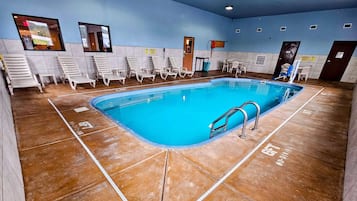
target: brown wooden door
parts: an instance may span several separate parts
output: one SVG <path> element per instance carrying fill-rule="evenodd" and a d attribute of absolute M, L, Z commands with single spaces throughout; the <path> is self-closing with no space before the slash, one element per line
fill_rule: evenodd
<path fill-rule="evenodd" d="M 97 51 L 97 48 L 96 41 L 94 33 L 88 33 L 90 45 L 90 50 L 95 51 Z"/>
<path fill-rule="evenodd" d="M 319 79 L 331 81 L 340 81 L 348 64 L 357 44 L 357 41 L 335 41 L 331 49 L 327 59 L 325 63 Z"/>
<path fill-rule="evenodd" d="M 183 46 L 184 50 L 183 63 L 183 67 L 185 67 L 189 70 L 192 70 L 193 57 L 194 53 L 194 37 L 189 37 L 185 36 L 184 39 L 184 44 Z"/>
<path fill-rule="evenodd" d="M 280 73 L 281 69 L 281 66 L 286 63 L 293 64 L 295 58 L 300 44 L 300 41 L 284 41 L 282 45 L 277 63 L 273 76 L 273 78 L 278 77 Z"/>

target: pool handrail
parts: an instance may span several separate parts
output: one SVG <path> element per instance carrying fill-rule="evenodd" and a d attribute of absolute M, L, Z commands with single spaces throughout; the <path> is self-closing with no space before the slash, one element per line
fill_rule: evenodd
<path fill-rule="evenodd" d="M 244 103 L 240 106 L 242 108 L 249 104 L 251 104 L 255 106 L 256 108 L 256 115 L 254 127 L 251 129 L 254 130 L 258 128 L 258 124 L 260 113 L 260 107 L 256 102 L 250 101 L 248 101 Z"/>
<path fill-rule="evenodd" d="M 256 108 L 256 115 L 254 127 L 251 129 L 254 130 L 258 128 L 258 124 L 260 112 L 260 107 L 256 102 L 250 101 L 246 101 L 248 102 L 244 102 L 241 106 L 231 108 L 215 120 L 209 125 L 210 131 L 210 138 L 214 137 L 215 135 L 219 133 L 219 131 L 226 131 L 228 126 L 229 118 L 238 111 L 242 112 L 244 118 L 243 120 L 242 133 L 239 137 L 243 138 L 244 139 L 246 138 L 245 129 L 246 129 L 246 125 L 248 118 L 248 116 L 245 110 L 243 109 L 246 105 L 251 104 L 255 106 Z M 225 123 L 216 128 L 215 129 L 215 124 L 221 120 L 223 120 L 221 119 L 225 118 Z"/>

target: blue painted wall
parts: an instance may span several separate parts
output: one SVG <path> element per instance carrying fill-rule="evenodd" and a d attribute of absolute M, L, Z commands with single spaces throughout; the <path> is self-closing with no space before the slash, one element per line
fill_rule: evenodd
<path fill-rule="evenodd" d="M 284 15 L 268 16 L 263 17 L 247 18 L 234 20 L 229 42 L 231 45 L 231 50 L 249 52 L 258 52 L 279 53 L 283 41 L 301 41 L 299 52 L 301 54 L 305 54 L 328 55 L 334 40 L 338 40 L 357 41 L 357 8 L 352 8 L 350 9 L 344 9 L 324 11 L 300 13 Z M 344 23 L 353 23 L 352 29 L 342 29 Z M 314 24 L 318 25 L 318 30 L 310 30 L 309 27 Z M 280 26 L 287 26 L 287 30 L 284 32 L 280 32 Z M 264 30 L 260 33 L 256 32 L 256 28 L 260 27 Z M 242 33 L 236 34 L 235 32 L 236 27 L 240 29 Z"/>
<path fill-rule="evenodd" d="M 104 0 L 63 0 L 59 1 L 55 0 L 4 0 L 0 1 L 0 23 L 2 27 L 0 30 L 0 38 L 5 39 L 19 39 L 17 31 L 12 18 L 12 13 L 39 16 L 59 19 L 63 37 L 64 43 L 81 43 L 78 26 L 78 21 L 89 23 L 110 25 L 112 41 L 112 45 L 131 46 L 158 47 L 175 48 L 183 48 L 183 36 L 191 36 L 195 37 L 195 49 L 205 50 L 209 49 L 209 40 L 225 40 L 228 38 L 231 22 L 229 18 L 224 17 L 181 4 L 171 0 Z"/>
<path fill-rule="evenodd" d="M 175 2 L 171 0 L 65 0 L 59 1 L 55 0 L 1 0 L 0 5 L 0 39 L 20 39 L 12 18 L 12 13 L 32 15 L 59 19 L 65 43 L 80 43 L 80 37 L 78 27 L 78 21 L 83 22 L 109 25 L 111 30 L 112 44 L 123 46 L 136 46 L 165 48 L 182 48 L 183 36 L 192 36 L 196 38 L 196 44 L 195 49 L 204 50 L 209 50 L 209 40 L 227 40 L 226 47 L 214 49 L 217 51 L 227 50 L 234 51 L 279 53 L 283 41 L 301 41 L 299 54 L 308 54 L 327 55 L 333 42 L 337 40 L 357 40 L 357 8 L 324 11 L 260 17 L 233 20 Z M 352 29 L 342 29 L 342 25 L 347 22 L 353 23 Z M 318 24 L 318 29 L 314 31 L 309 30 L 310 24 Z M 287 32 L 279 32 L 280 26 L 287 26 Z M 259 33 L 255 32 L 257 27 L 263 28 L 263 32 Z M 233 33 L 236 28 L 242 29 L 240 34 Z"/>

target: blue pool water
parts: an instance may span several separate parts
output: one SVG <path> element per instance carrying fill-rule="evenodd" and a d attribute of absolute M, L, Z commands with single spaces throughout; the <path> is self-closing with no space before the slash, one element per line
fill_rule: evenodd
<path fill-rule="evenodd" d="M 303 88 L 299 86 L 286 84 L 279 84 L 272 82 L 262 82 L 257 80 L 245 79 L 224 78 L 213 80 L 207 83 L 193 84 L 164 87 L 119 93 L 97 97 L 92 100 L 92 105 L 113 120 L 139 137 L 155 144 L 172 147 L 193 145 L 209 141 L 210 130 L 209 125 L 218 117 L 232 107 L 239 106 L 247 101 L 254 101 L 259 104 L 263 113 L 287 100 Z M 241 113 L 237 113 L 230 118 L 228 129 L 236 128 L 241 125 L 243 118 Z M 247 105 L 244 109 L 246 110 L 250 119 L 255 117 L 255 107 L 251 105 Z"/>

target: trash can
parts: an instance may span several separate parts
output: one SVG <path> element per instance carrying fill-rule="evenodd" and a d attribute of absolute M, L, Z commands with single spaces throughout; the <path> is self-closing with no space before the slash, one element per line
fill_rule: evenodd
<path fill-rule="evenodd" d="M 204 72 L 208 72 L 210 66 L 210 62 L 208 61 L 204 61 L 203 64 L 203 70 Z"/>

